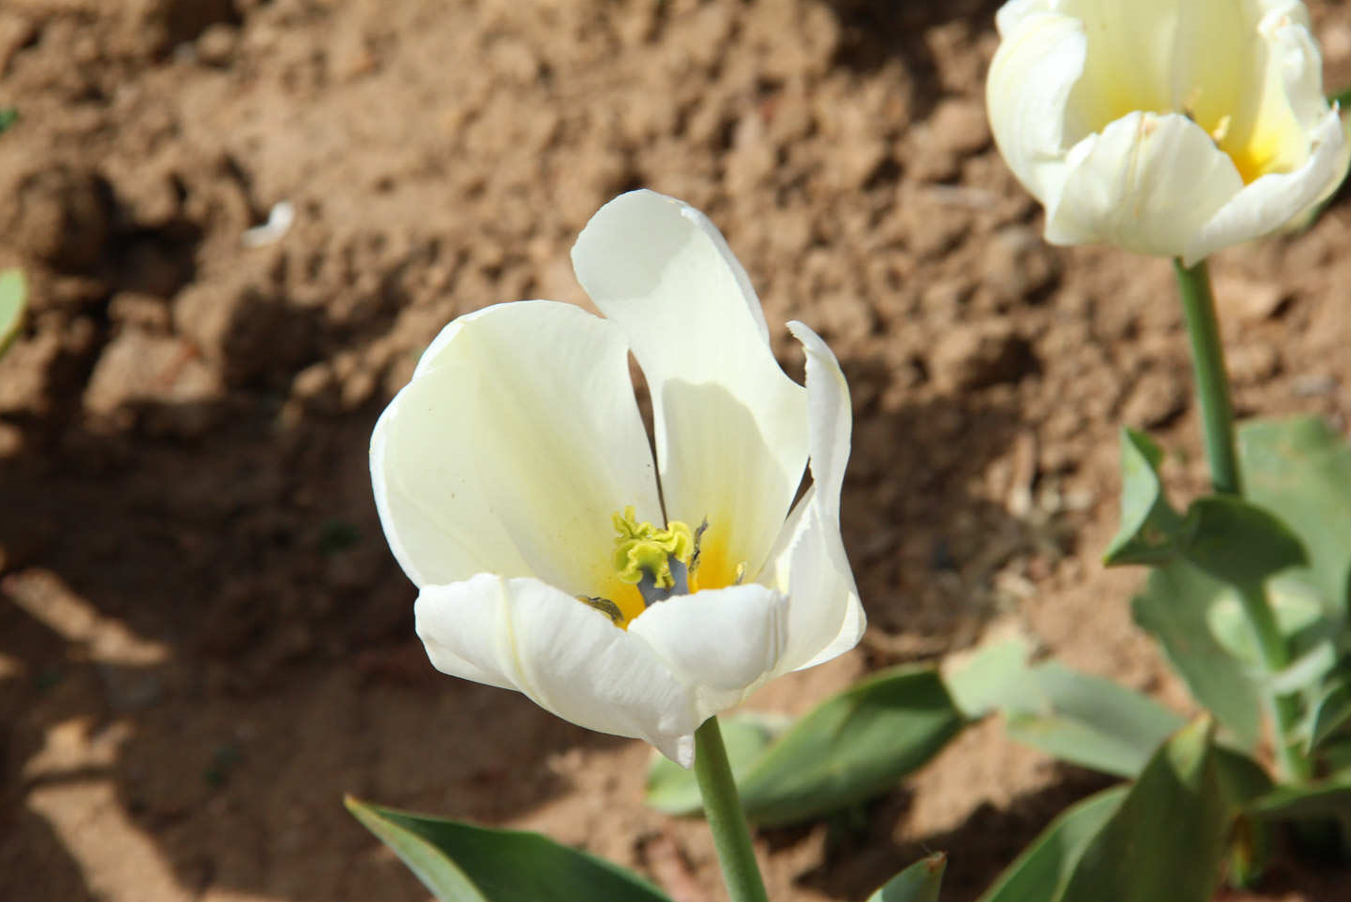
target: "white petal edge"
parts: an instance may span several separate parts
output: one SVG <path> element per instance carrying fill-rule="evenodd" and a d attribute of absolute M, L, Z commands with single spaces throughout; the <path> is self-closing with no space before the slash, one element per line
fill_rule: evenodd
<path fill-rule="evenodd" d="M 679 201 L 644 189 L 619 196 L 600 209 L 580 234 L 572 253 L 577 277 L 598 308 L 624 331 L 653 397 L 657 459 L 667 517 L 694 525 L 710 519 L 709 541 L 726 542 L 733 556 L 754 574 L 763 563 L 802 479 L 807 456 L 806 392 L 784 374 L 772 354 L 758 300 L 719 231 L 702 213 Z M 716 535 L 725 523 L 731 534 Z"/>
<path fill-rule="evenodd" d="M 999 10 L 998 23 L 1002 37 L 987 76 L 986 104 L 992 133 L 1002 156 L 1022 185 L 1046 207 L 1055 206 L 1069 172 L 1065 160 L 1066 109 L 1072 91 L 1084 70 L 1087 42 L 1082 23 L 1071 17 L 1049 12 L 1029 3 L 1011 3 Z"/>
<path fill-rule="evenodd" d="M 788 641 L 788 599 L 775 590 L 761 585 L 751 584 L 703 591 L 654 604 L 630 623 L 628 633 L 647 642 L 655 654 L 680 681 L 694 688 L 697 718 L 701 721 L 737 704 L 775 673 Z"/>
<path fill-rule="evenodd" d="M 1182 254 L 1184 265 L 1191 266 L 1218 250 L 1276 231 L 1323 200 L 1338 187 L 1346 173 L 1351 156 L 1351 147 L 1337 110 L 1329 111 L 1313 137 L 1312 153 L 1305 165 L 1293 172 L 1263 176 L 1245 187 L 1228 203 L 1219 209 L 1197 232 Z"/>
<path fill-rule="evenodd" d="M 435 667 L 445 673 L 520 691 L 540 706 L 565 720 L 599 732 L 645 740 L 687 768 L 693 761 L 693 732 L 704 720 L 696 703 L 696 688 L 678 677 L 640 635 L 614 627 L 609 619 L 561 590 L 529 578 L 506 579 L 493 574 L 481 574 L 454 584 L 423 587 L 415 607 L 417 630 Z"/>
<path fill-rule="evenodd" d="M 371 471 L 377 507 L 392 552 L 415 585 L 455 583 L 479 572 L 538 577 L 579 594 L 594 594 L 610 571 L 613 539 L 612 513 L 632 503 L 641 519 L 661 519 L 651 452 L 632 391 L 623 336 L 610 324 L 572 305 L 532 301 L 493 306 L 451 323 L 423 357 L 412 381 L 392 400 L 375 427 L 371 444 Z"/>
<path fill-rule="evenodd" d="M 1244 187 L 1233 162 L 1197 124 L 1180 114 L 1156 114 L 1136 111 L 1110 123 L 1102 133 L 1085 138 L 1068 154 L 1069 174 L 1057 203 L 1047 207 L 1046 240 L 1054 244 L 1110 243 L 1138 253 L 1162 256 L 1180 256 L 1186 253 L 1199 230 Z"/>
<path fill-rule="evenodd" d="M 844 475 L 851 446 L 852 412 L 847 383 L 834 355 L 820 337 L 800 322 L 791 322 L 788 328 L 802 344 L 807 355 L 807 383 L 811 429 L 811 469 L 813 482 L 784 527 L 765 580 L 789 596 L 789 645 L 780 661 L 779 672 L 802 669 L 823 663 L 856 646 L 866 627 L 866 618 L 842 541 L 839 510 Z"/>

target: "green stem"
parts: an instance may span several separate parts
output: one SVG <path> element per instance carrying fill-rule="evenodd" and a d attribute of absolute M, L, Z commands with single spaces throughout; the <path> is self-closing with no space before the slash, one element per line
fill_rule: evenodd
<path fill-rule="evenodd" d="M 1193 368 L 1203 425 L 1203 437 L 1214 489 L 1217 493 L 1243 495 L 1243 485 L 1234 436 L 1234 418 L 1229 386 L 1207 265 L 1204 259 L 1189 269 L 1175 259 L 1174 266 L 1192 350 Z M 1289 651 L 1265 592 L 1261 586 L 1241 587 L 1240 598 L 1248 621 L 1257 641 L 1265 670 L 1274 675 L 1289 663 Z M 1277 756 L 1282 769 L 1289 777 L 1298 780 L 1309 776 L 1309 766 L 1292 737 L 1299 715 L 1298 698 L 1272 696 L 1267 701 L 1277 729 Z"/>
<path fill-rule="evenodd" d="M 1188 270 L 1176 259 L 1174 264 L 1185 319 L 1192 349 L 1193 367 L 1202 418 L 1205 449 L 1210 464 L 1212 484 L 1217 493 L 1242 495 L 1241 475 L 1235 448 L 1233 414 L 1226 369 L 1207 265 L 1204 259 Z"/>
<path fill-rule="evenodd" d="M 705 815 L 716 846 L 730 898 L 734 902 L 768 902 L 765 888 L 755 857 L 750 835 L 728 759 L 717 718 L 711 716 L 695 733 L 695 774 L 702 796 Z"/>

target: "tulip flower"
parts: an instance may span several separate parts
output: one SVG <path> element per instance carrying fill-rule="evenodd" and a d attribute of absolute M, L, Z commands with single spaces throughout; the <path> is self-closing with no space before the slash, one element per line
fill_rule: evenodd
<path fill-rule="evenodd" d="M 392 552 L 418 589 L 416 627 L 434 666 L 447 674 L 520 692 L 565 719 L 597 731 L 644 739 L 687 767 L 693 758 L 693 733 L 704 721 L 777 675 L 827 660 L 856 645 L 865 621 L 839 531 L 838 506 L 850 441 L 851 413 L 847 386 L 834 356 L 818 336 L 799 322 L 788 326 L 806 351 L 806 387 L 791 380 L 776 363 L 758 298 L 718 230 L 696 209 L 650 191 L 635 191 L 612 200 L 591 219 L 572 250 L 575 272 L 604 319 L 569 304 L 530 300 L 492 306 L 451 321 L 423 354 L 413 376 L 380 417 L 371 441 L 371 470 L 378 511 Z M 643 371 L 653 404 L 655 457 L 635 399 L 628 359 L 630 351 Z M 812 484 L 793 505 L 809 460 Z"/>
<path fill-rule="evenodd" d="M 1046 208 L 1045 238 L 1054 244 L 1110 243 L 1138 253 L 1178 257 L 1188 268 L 1216 250 L 1278 230 L 1330 195 L 1345 174 L 1351 149 L 1336 109 L 1322 95 L 1320 54 L 1303 4 L 1289 0 L 1012 0 L 999 10 L 996 21 L 1001 40 L 988 74 L 987 103 L 995 141 L 1016 177 Z"/>

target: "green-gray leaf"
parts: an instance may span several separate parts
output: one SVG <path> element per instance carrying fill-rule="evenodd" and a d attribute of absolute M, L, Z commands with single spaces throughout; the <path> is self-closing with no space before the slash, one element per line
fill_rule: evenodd
<path fill-rule="evenodd" d="M 1107 549 L 1104 560 L 1109 565 L 1162 563 L 1173 557 L 1175 540 L 1184 519 L 1167 502 L 1158 473 L 1163 453 L 1147 434 L 1124 427 L 1121 434 L 1121 527 Z"/>
<path fill-rule="evenodd" d="M 1042 833 L 1001 875 L 993 886 L 981 897 L 980 902 L 1052 902 L 1059 899 L 1061 890 L 1073 872 L 1089 842 L 1099 833 L 1126 797 L 1127 787 L 1120 785 L 1096 794 L 1063 811 Z"/>
<path fill-rule="evenodd" d="M 1115 775 L 1135 777 L 1160 744 L 1185 723 L 1180 716 L 1147 697 L 1105 679 L 1073 671 L 1054 661 L 1034 666 L 1028 664 L 1029 645 L 1019 638 L 981 649 L 966 665 L 947 676 L 949 689 L 961 709 L 974 718 L 1000 708 L 1006 713 L 1009 734 L 1015 739 L 1067 761 Z"/>
<path fill-rule="evenodd" d="M 1196 499 L 1189 508 L 1184 528 L 1185 537 L 1180 550 L 1190 562 L 1218 579 L 1233 585 L 1256 585 L 1281 570 L 1305 565 L 1308 561 L 1302 541 L 1280 519 L 1262 508 L 1234 496 L 1218 495 Z"/>
<path fill-rule="evenodd" d="M 1261 696 L 1243 663 L 1228 652 L 1216 639 L 1210 628 L 1208 616 L 1212 606 L 1225 600 L 1231 589 L 1182 559 L 1152 570 L 1142 593 L 1133 598 L 1133 613 L 1137 624 L 1157 638 L 1174 669 L 1183 677 L 1194 697 L 1248 748 L 1255 746 L 1259 736 Z"/>
<path fill-rule="evenodd" d="M 1339 676 L 1327 686 L 1313 708 L 1311 716 L 1309 751 L 1316 750 L 1342 731 L 1344 727 L 1351 723 L 1351 675 Z"/>
<path fill-rule="evenodd" d="M 27 293 L 25 280 L 21 271 L 17 269 L 0 270 L 0 357 L 4 354 L 17 335 L 22 325 Z"/>
<path fill-rule="evenodd" d="M 1238 432 L 1238 451 L 1244 469 L 1248 497 L 1280 518 L 1304 540 L 1310 563 L 1301 573 L 1325 602 L 1328 612 L 1344 618 L 1351 614 L 1351 599 L 1347 598 L 1351 581 L 1351 447 L 1323 421 L 1314 417 L 1275 421 L 1255 421 L 1244 426 Z"/>
<path fill-rule="evenodd" d="M 1179 731 L 1151 760 L 1108 822 L 1088 843 L 1057 902 L 1209 902 L 1221 878 L 1220 870 L 1235 810 L 1216 767 L 1212 743 L 1213 724 L 1205 717 Z"/>
<path fill-rule="evenodd" d="M 558 844 L 540 834 L 487 828 L 371 805 L 349 797 L 345 800 L 346 808 L 404 861 L 423 883 L 441 902 L 573 902 L 580 899 L 601 899 L 619 902 L 669 902 L 668 898 L 641 879 L 608 862 Z"/>
<path fill-rule="evenodd" d="M 869 897 L 868 902 L 937 902 L 946 864 L 946 856 L 942 853 L 935 853 L 917 862 L 899 873 Z"/>

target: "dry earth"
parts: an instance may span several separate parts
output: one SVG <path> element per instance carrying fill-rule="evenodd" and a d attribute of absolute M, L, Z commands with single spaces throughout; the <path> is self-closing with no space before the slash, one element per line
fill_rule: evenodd
<path fill-rule="evenodd" d="M 1203 480 L 1184 338 L 1167 264 L 1099 249 L 1053 249 L 1040 242 L 1040 213 L 994 153 L 983 112 L 983 75 L 995 45 L 993 3 L 976 0 L 454 0 L 7 0 L 0 8 L 0 106 L 16 105 L 22 119 L 0 138 L 0 266 L 22 265 L 33 283 L 33 317 L 0 376 L 0 898 L 41 902 L 326 902 L 425 899 L 418 884 L 340 809 L 341 794 L 546 832 L 649 874 L 683 902 L 721 898 L 716 865 L 701 823 L 668 821 L 640 804 L 646 747 L 574 729 L 513 694 L 436 676 L 411 635 L 412 590 L 387 553 L 369 495 L 365 444 L 375 417 L 441 324 L 484 304 L 537 296 L 585 303 L 567 262 L 570 243 L 591 212 L 617 192 L 642 184 L 698 204 L 720 225 L 759 289 L 771 324 L 800 317 L 826 336 L 851 377 L 857 432 L 844 501 L 845 536 L 872 624 L 860 648 L 840 661 L 768 687 L 754 705 L 796 713 L 870 669 L 966 649 L 991 630 L 1021 629 L 1071 664 L 1189 706 L 1126 611 L 1137 572 L 1105 572 L 1097 561 L 1115 521 L 1115 431 L 1122 422 L 1155 431 L 1173 454 L 1167 477 L 1184 492 Z M 854 900 L 929 848 L 950 852 L 950 902 L 969 901 L 1058 810 L 1102 782 L 1010 744 L 994 722 L 971 731 L 848 832 L 821 825 L 760 836 L 775 899 Z M 1341 199 L 1306 233 L 1226 252 L 1213 263 L 1242 414 L 1322 413 L 1344 430 L 1351 407 L 1350 207 Z M 1346 901 L 1351 877 L 1287 859 L 1264 886 L 1260 900 Z M 1329 86 L 1351 83 L 1351 8 L 1315 3 Z M 285 234 L 250 233 L 282 202 L 295 211 Z M 798 373 L 801 354 L 777 326 L 775 350 Z"/>

